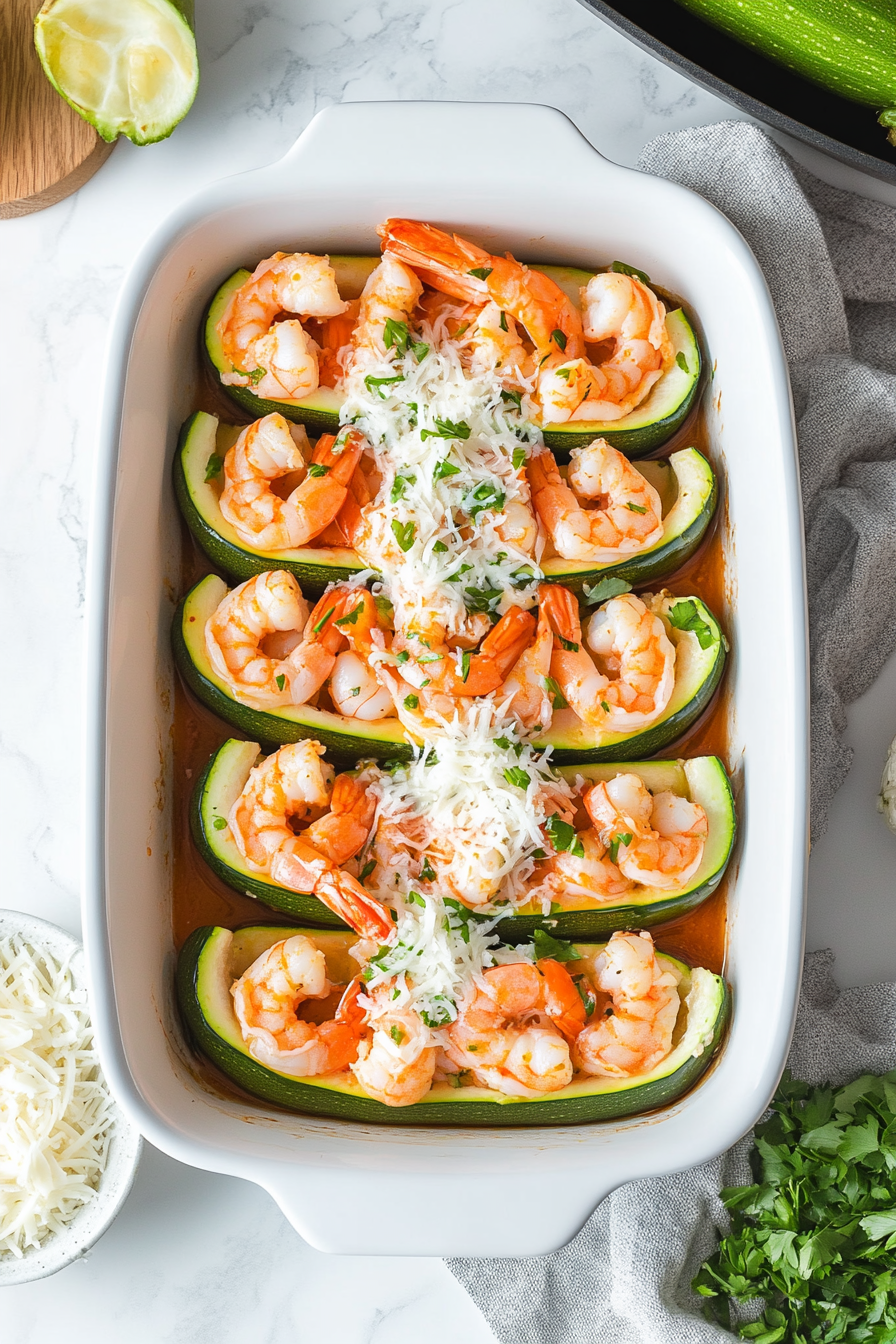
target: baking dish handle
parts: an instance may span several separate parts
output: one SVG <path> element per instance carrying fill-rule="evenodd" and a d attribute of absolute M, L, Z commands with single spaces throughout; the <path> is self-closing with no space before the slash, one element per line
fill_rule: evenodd
<path fill-rule="evenodd" d="M 606 1185 L 597 1189 L 593 1172 L 587 1176 L 580 1171 L 533 1173 L 530 1165 L 518 1170 L 457 1172 L 446 1163 L 442 1171 L 432 1171 L 431 1159 L 424 1169 L 395 1170 L 329 1166 L 273 1169 L 262 1183 L 296 1231 L 318 1251 L 356 1255 L 376 1254 L 377 1237 L 372 1235 L 370 1216 L 376 1221 L 388 1212 L 388 1228 L 382 1231 L 387 1254 L 399 1256 L 466 1257 L 543 1255 L 565 1246 L 621 1178 L 606 1176 Z M 363 1188 L 363 1207 L 359 1207 L 359 1193 Z"/>
<path fill-rule="evenodd" d="M 422 194 L 435 183 L 446 189 L 456 217 L 468 197 L 482 201 L 483 190 L 501 200 L 518 180 L 530 183 L 533 158 L 544 166 L 544 192 L 559 184 L 568 185 L 581 173 L 594 174 L 601 164 L 610 175 L 631 172 L 605 160 L 562 112 L 548 106 L 531 104 L 416 102 L 367 103 L 363 120 L 351 103 L 334 105 L 319 112 L 275 168 L 277 173 L 314 183 L 315 193 L 339 191 L 344 194 L 382 184 L 390 157 L 396 154 L 414 165 L 414 176 Z M 414 209 L 411 201 L 399 205 L 382 185 L 382 215 Z"/>

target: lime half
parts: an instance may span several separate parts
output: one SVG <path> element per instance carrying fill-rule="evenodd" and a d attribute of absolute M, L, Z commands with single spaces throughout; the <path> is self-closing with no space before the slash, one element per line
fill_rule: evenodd
<path fill-rule="evenodd" d="M 190 109 L 199 81 L 198 59 L 193 29 L 193 0 L 46 0 L 35 19 L 35 45 L 46 75 L 65 100 L 109 142 L 123 134 L 136 144 L 147 144 L 166 138 Z"/>

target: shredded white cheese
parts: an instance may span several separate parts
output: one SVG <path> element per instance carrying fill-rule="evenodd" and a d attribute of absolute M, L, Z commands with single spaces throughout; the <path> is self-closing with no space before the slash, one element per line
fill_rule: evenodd
<path fill-rule="evenodd" d="M 20 1258 L 27 1249 L 40 1246 L 50 1234 L 63 1230 L 82 1206 L 94 1197 L 106 1162 L 114 1123 L 111 1100 L 100 1073 L 85 991 L 75 988 L 69 963 L 57 961 L 47 949 L 32 947 L 15 935 L 0 941 L 0 1253 Z"/>
<path fill-rule="evenodd" d="M 424 321 L 412 347 L 402 356 L 391 350 L 381 362 L 347 363 L 342 421 L 355 423 L 370 441 L 382 482 L 376 501 L 365 512 L 367 535 L 358 548 L 367 562 L 386 575 L 398 627 L 410 628 L 418 617 L 439 618 L 449 636 L 463 634 L 471 613 L 488 611 L 500 615 L 513 605 L 533 606 L 542 575 L 537 563 L 540 546 L 527 483 L 521 471 L 530 445 L 541 441 L 540 433 L 525 419 L 526 399 L 506 391 L 494 373 L 474 374 L 462 364 L 463 343 L 447 338 L 444 316 L 432 324 Z"/>

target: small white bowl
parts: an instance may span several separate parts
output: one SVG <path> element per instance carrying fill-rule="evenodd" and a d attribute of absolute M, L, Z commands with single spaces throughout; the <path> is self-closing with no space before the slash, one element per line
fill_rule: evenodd
<path fill-rule="evenodd" d="M 102 1174 L 96 1197 L 83 1206 L 64 1231 L 50 1234 L 40 1247 L 28 1249 L 20 1259 L 7 1252 L 0 1253 L 0 1286 L 24 1283 L 51 1275 L 81 1256 L 98 1241 L 114 1220 L 130 1191 L 142 1153 L 142 1137 L 113 1100 L 115 1127 L 106 1167 Z M 76 988 L 85 988 L 87 984 L 85 958 L 81 943 L 69 933 L 50 923 L 17 911 L 0 909 L 0 939 L 15 934 L 22 936 L 33 947 L 46 949 L 58 959 L 72 954 L 70 963 Z"/>

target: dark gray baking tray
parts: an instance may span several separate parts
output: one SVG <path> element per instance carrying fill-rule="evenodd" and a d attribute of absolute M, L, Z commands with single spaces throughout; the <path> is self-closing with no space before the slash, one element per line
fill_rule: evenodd
<path fill-rule="evenodd" d="M 670 0 L 618 0 L 612 7 L 603 0 L 579 0 L 585 6 L 646 51 L 757 120 L 767 124 L 860 171 L 896 184 L 896 148 L 888 143 L 885 130 L 878 125 L 874 109 L 848 101 L 813 84 L 726 36 Z"/>

